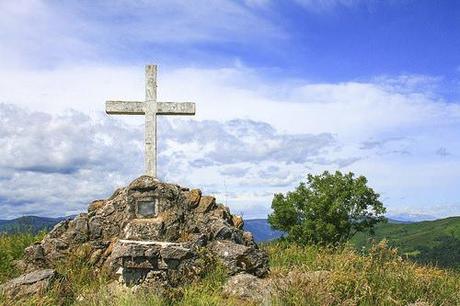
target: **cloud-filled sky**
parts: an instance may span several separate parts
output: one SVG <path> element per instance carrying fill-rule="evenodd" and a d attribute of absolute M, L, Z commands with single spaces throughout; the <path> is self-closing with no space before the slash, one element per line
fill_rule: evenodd
<path fill-rule="evenodd" d="M 192 117 L 162 116 L 159 120 L 159 176 L 163 180 L 201 189 L 246 218 L 264 218 L 269 212 L 273 193 L 290 191 L 309 173 L 339 170 L 365 175 L 392 215 L 405 214 L 440 217 L 460 215 L 460 24 L 460 5 L 457 1 L 295 0 L 282 2 L 267 0 L 227 1 L 0 1 L 0 220 L 24 215 L 63 216 L 84 211 L 91 200 L 106 197 L 117 187 L 125 185 L 143 172 L 143 116 L 109 116 L 104 113 L 105 99 L 140 100 L 144 93 L 144 64 L 159 64 L 158 94 L 160 100 L 197 102 L 197 115 Z"/>

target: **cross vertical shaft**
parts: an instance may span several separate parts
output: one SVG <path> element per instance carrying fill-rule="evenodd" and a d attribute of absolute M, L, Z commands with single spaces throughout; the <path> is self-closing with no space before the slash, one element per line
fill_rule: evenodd
<path fill-rule="evenodd" d="M 145 160 L 146 174 L 157 178 L 157 162 L 156 158 L 157 154 L 157 144 L 156 140 L 157 128 L 156 116 L 157 110 L 157 65 L 147 65 L 145 69 L 146 84 L 145 85 Z"/>
<path fill-rule="evenodd" d="M 145 115 L 145 174 L 157 178 L 157 126 L 156 115 L 195 115 L 195 103 L 191 102 L 157 102 L 157 65 L 146 65 L 145 70 L 145 101 L 126 101 L 112 100 L 106 101 L 106 113 L 116 115 Z"/>

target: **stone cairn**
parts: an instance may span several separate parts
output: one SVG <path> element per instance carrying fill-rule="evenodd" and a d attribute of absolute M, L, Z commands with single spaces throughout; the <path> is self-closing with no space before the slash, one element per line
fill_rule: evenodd
<path fill-rule="evenodd" d="M 19 298 L 46 289 L 58 276 L 54 269 L 57 263 L 84 246 L 89 250 L 88 262 L 95 267 L 95 271 L 106 271 L 123 285 L 136 288 L 161 289 L 180 286 L 198 277 L 202 268 L 199 263 L 204 250 L 222 263 L 232 275 L 247 273 L 259 278 L 268 274 L 268 255 L 258 248 L 251 233 L 243 231 L 243 221 L 240 216 L 232 215 L 227 207 L 221 204 L 217 204 L 214 197 L 202 195 L 200 190 L 184 188 L 173 184 L 162 183 L 150 176 L 140 176 L 126 187 L 117 189 L 109 199 L 93 201 L 89 206 L 88 212 L 80 214 L 72 220 L 63 221 L 55 226 L 42 241 L 26 248 L 24 259 L 17 264 L 24 270 L 25 274 L 1 286 L 4 295 L 10 298 Z"/>

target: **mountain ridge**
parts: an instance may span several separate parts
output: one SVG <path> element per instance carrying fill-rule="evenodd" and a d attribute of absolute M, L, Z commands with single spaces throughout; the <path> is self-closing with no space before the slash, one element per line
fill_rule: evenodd
<path fill-rule="evenodd" d="M 52 227 L 61 221 L 69 218 L 73 218 L 74 216 L 59 217 L 55 218 L 50 217 L 28 216 L 24 216 L 13 219 L 7 220 L 0 220 L 0 233 L 4 232 L 5 233 L 30 232 L 34 234 L 44 230 L 45 231 L 52 229 Z"/>

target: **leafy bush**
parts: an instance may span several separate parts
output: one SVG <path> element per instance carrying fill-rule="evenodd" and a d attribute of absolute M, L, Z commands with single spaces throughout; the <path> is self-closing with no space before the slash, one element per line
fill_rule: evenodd
<path fill-rule="evenodd" d="M 307 178 L 307 183 L 301 182 L 295 191 L 284 194 L 275 194 L 272 204 L 273 213 L 269 215 L 268 221 L 274 229 L 282 230 L 288 234 L 287 239 L 303 244 L 310 243 L 326 245 L 331 244 L 340 244 L 345 242 L 358 231 L 372 230 L 375 224 L 384 220 L 385 209 L 379 199 L 379 194 L 375 193 L 373 189 L 367 186 L 367 180 L 363 175 L 355 178 L 353 173 L 343 174 L 338 171 L 332 174 L 326 171 L 322 174 L 314 176 L 309 174 Z"/>

